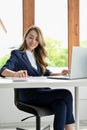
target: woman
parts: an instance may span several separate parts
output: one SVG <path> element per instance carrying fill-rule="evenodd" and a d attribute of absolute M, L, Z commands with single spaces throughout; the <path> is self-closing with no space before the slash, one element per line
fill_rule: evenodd
<path fill-rule="evenodd" d="M 12 51 L 9 59 L 6 64 L 2 67 L 0 72 L 1 76 L 10 77 L 19 77 L 38 76 L 48 76 L 53 75 L 51 76 L 58 75 L 64 75 L 69 74 L 69 70 L 64 70 L 60 73 L 53 73 L 45 67 L 47 67 L 47 64 L 45 60 L 47 54 L 45 48 L 45 42 L 41 31 L 39 27 L 35 26 L 31 26 L 27 31 L 25 34 L 23 43 L 22 44 L 19 49 L 15 50 Z M 64 130 L 65 127 L 65 130 L 73 130 L 74 117 L 73 116 L 73 100 L 72 95 L 70 91 L 66 89 L 60 89 L 42 88 L 26 88 L 24 89 L 19 89 L 19 97 L 20 101 L 33 105 L 40 106 L 48 106 L 53 110 L 55 114 L 54 119 L 54 126 L 53 124 L 54 130 Z"/>

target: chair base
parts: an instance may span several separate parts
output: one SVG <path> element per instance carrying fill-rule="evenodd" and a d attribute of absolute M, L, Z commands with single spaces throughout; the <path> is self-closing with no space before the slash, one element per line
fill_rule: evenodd
<path fill-rule="evenodd" d="M 42 129 L 43 130 L 50 130 L 50 125 L 47 126 Z M 25 130 L 27 129 L 17 128 L 15 129 L 18 130 Z"/>
<path fill-rule="evenodd" d="M 25 130 L 27 129 L 17 128 L 15 129 L 18 130 Z"/>
<path fill-rule="evenodd" d="M 50 125 L 47 126 L 41 130 L 50 130 Z"/>

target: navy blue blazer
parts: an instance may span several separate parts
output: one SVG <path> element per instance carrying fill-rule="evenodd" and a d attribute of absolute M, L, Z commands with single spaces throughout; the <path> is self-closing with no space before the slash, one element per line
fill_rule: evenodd
<path fill-rule="evenodd" d="M 25 52 L 23 52 L 19 50 L 13 50 L 11 53 L 11 55 L 9 59 L 5 65 L 1 68 L 0 73 L 5 69 L 7 68 L 14 71 L 25 70 L 27 70 L 29 76 L 41 76 L 42 74 L 42 72 L 40 67 L 37 62 L 37 70 L 32 66 Z M 49 76 L 51 72 L 47 69 L 46 70 L 46 71 L 44 75 L 45 76 Z"/>
<path fill-rule="evenodd" d="M 11 53 L 11 55 L 9 59 L 6 64 L 2 67 L 0 71 L 0 76 L 1 74 L 1 72 L 7 68 L 8 69 L 15 71 L 23 70 L 27 70 L 29 76 L 42 76 L 42 72 L 40 67 L 37 62 L 37 70 L 32 66 L 25 52 L 19 51 L 21 50 L 13 50 Z M 32 102 L 32 98 L 34 98 L 38 91 L 40 91 L 44 90 L 44 88 L 24 88 L 20 89 L 17 89 L 19 94 L 19 100 L 21 100 L 25 102 L 31 100 Z M 44 75 L 45 76 L 49 76 L 51 72 L 49 71 L 51 70 L 46 69 L 46 71 Z"/>

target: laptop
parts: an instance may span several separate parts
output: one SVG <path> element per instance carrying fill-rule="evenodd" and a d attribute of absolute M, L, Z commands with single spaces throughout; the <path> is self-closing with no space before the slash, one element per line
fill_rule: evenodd
<path fill-rule="evenodd" d="M 54 76 L 49 76 L 46 78 L 57 79 L 74 79 L 87 78 L 87 48 L 80 47 L 76 46 L 73 46 L 72 49 L 72 54 L 71 65 L 70 74 L 68 75 Z"/>

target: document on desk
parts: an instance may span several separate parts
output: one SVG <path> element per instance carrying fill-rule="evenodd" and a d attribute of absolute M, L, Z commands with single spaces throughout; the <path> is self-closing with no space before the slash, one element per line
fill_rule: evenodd
<path fill-rule="evenodd" d="M 24 82 L 28 80 L 28 78 L 12 78 L 13 80 L 13 82 Z"/>
<path fill-rule="evenodd" d="M 47 79 L 47 77 L 43 76 L 29 76 L 31 77 L 26 78 L 28 77 L 22 78 L 17 77 L 13 78 L 13 82 L 27 82 L 31 80 L 37 80 L 41 79 L 39 80 Z"/>

